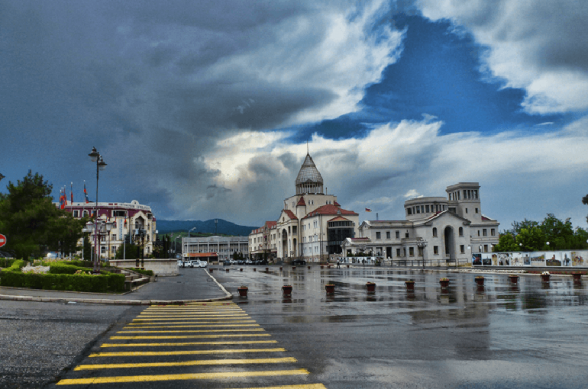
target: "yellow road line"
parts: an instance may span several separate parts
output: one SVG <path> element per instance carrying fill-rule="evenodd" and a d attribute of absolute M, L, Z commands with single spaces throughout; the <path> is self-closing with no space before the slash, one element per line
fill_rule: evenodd
<path fill-rule="evenodd" d="M 163 317 L 168 319 L 178 317 L 199 317 L 205 319 L 211 317 L 237 317 L 250 316 L 245 313 L 239 313 L 224 315 L 216 315 L 218 314 L 210 315 L 204 315 L 200 313 L 177 313 L 171 314 L 155 313 L 153 314 L 142 314 L 136 317 L 136 319 L 149 318 L 149 319 L 159 317 Z"/>
<path fill-rule="evenodd" d="M 228 322 L 245 321 L 254 322 L 256 321 L 247 317 L 242 318 L 229 318 L 225 319 L 221 318 L 215 318 L 211 320 L 207 318 L 169 318 L 147 319 L 134 319 L 130 324 L 143 324 L 139 322 L 157 321 L 162 322 L 190 322 L 199 323 L 197 322 L 206 323 L 215 323 Z"/>
<path fill-rule="evenodd" d="M 146 328 L 195 328 L 212 327 L 216 328 L 223 327 L 259 327 L 259 324 L 214 324 L 212 325 L 208 324 L 206 325 L 175 325 L 153 326 L 137 326 L 137 325 L 129 327 L 124 327 L 123 329 Z"/>
<path fill-rule="evenodd" d="M 295 358 L 289 357 L 283 358 L 272 358 L 250 359 L 228 359 L 206 360 L 199 360 L 179 362 L 165 362 L 143 363 L 110 364 L 82 365 L 77 366 L 74 371 L 84 370 L 110 369 L 125 368 L 134 368 L 157 367 L 187 366 L 210 365 L 231 365 L 254 364 L 292 363 L 298 362 Z"/>
<path fill-rule="evenodd" d="M 138 330 L 118 331 L 117 334 L 134 333 L 203 333 L 226 332 L 261 332 L 266 331 L 262 328 L 244 328 L 242 329 L 230 329 L 208 330 L 152 330 L 154 331 L 148 330 Z"/>
<path fill-rule="evenodd" d="M 58 382 L 57 385 L 72 385 L 89 384 L 112 383 L 146 382 L 163 381 L 191 380 L 204 379 L 227 379 L 246 377 L 280 376 L 293 375 L 307 375 L 310 373 L 305 369 L 297 369 L 293 370 L 258 371 L 246 372 L 229 372 L 207 373 L 179 374 L 157 375 L 124 376 L 116 377 L 103 377 L 72 379 L 65 379 Z"/>
<path fill-rule="evenodd" d="M 127 323 L 128 326 L 138 327 L 141 326 L 165 325 L 190 324 L 234 324 L 251 323 L 255 323 L 255 320 L 237 320 L 233 321 L 221 321 L 217 322 L 211 321 L 176 321 L 152 323 Z"/>
<path fill-rule="evenodd" d="M 155 309 L 148 309 L 143 311 L 143 313 L 155 313 L 153 312 L 161 313 L 165 313 L 170 312 L 168 313 L 183 312 L 194 312 L 199 313 L 197 312 L 208 313 L 231 313 L 246 312 L 240 309 L 232 309 L 212 310 L 190 309 Z"/>
<path fill-rule="evenodd" d="M 265 333 L 263 334 L 229 334 L 207 335 L 193 335 L 171 336 L 113 336 L 109 339 L 120 340 L 146 339 L 176 339 L 209 338 L 232 337 L 263 337 L 270 336 L 270 334 Z"/>
<path fill-rule="evenodd" d="M 244 389 L 328 389 L 322 384 L 302 384 L 300 385 L 290 385 L 278 386 L 266 387 L 246 388 L 241 388 Z"/>
<path fill-rule="evenodd" d="M 101 345 L 100 347 L 108 348 L 109 347 L 157 347 L 164 346 L 162 347 L 179 346 L 206 345 L 229 345 L 252 344 L 274 344 L 278 342 L 275 340 L 265 340 L 261 341 L 228 341 L 206 342 L 181 342 L 159 343 L 106 343 Z"/>
<path fill-rule="evenodd" d="M 103 352 L 91 354 L 88 357 L 120 357 L 127 356 L 125 357 L 150 356 L 161 356 L 184 355 L 194 355 L 217 354 L 247 353 L 260 352 L 285 352 L 285 348 L 270 348 L 266 349 L 234 349 L 212 350 L 194 350 L 172 351 L 146 351 L 144 352 L 140 351 L 118 352 Z"/>

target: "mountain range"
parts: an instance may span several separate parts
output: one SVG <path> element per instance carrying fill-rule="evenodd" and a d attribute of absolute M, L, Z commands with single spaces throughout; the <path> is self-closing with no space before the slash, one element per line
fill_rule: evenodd
<path fill-rule="evenodd" d="M 259 228 L 260 227 L 243 226 L 221 219 L 212 219 L 204 221 L 182 220 L 157 220 L 157 229 L 160 235 L 161 234 L 178 231 L 187 231 L 194 228 L 193 232 L 219 234 L 238 236 L 248 236 L 253 229 Z M 218 220 L 218 225 L 215 225 L 215 220 Z"/>

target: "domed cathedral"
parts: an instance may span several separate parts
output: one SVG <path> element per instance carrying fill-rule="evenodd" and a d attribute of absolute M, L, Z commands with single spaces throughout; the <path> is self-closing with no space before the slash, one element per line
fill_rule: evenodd
<path fill-rule="evenodd" d="M 346 238 L 356 237 L 359 224 L 359 215 L 353 211 L 342 209 L 335 195 L 325 194 L 329 191 L 324 186 L 323 178 L 308 152 L 296 178 L 295 185 L 295 195 L 285 199 L 283 208 L 274 228 L 265 236 L 259 236 L 259 229 L 253 231 L 250 235 L 250 255 L 254 257 L 261 254 L 288 262 L 294 259 L 303 259 L 309 262 L 324 262 L 331 256 L 341 256 L 342 250 L 341 245 Z M 268 249 L 260 253 L 264 240 L 268 241 Z"/>

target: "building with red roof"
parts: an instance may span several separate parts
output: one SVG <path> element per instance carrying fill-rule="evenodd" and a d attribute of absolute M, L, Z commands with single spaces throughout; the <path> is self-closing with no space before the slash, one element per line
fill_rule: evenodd
<path fill-rule="evenodd" d="M 285 198 L 283 208 L 277 221 L 269 226 L 267 221 L 264 226 L 252 231 L 249 237 L 249 253 L 254 256 L 268 255 L 269 257 L 287 261 L 297 258 L 302 258 L 309 262 L 316 262 L 325 261 L 330 257 L 342 255 L 342 243 L 348 237 L 355 237 L 359 223 L 358 214 L 353 211 L 343 209 L 337 201 L 337 196 L 327 193 L 322 177 L 311 156 L 307 154 L 295 181 L 295 195 Z"/>

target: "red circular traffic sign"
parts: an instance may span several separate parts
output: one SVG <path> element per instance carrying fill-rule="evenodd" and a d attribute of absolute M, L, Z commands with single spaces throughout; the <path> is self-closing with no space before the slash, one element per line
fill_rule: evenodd
<path fill-rule="evenodd" d="M 5 236 L 1 234 L 0 235 L 0 247 L 4 246 L 6 244 L 7 240 Z"/>

